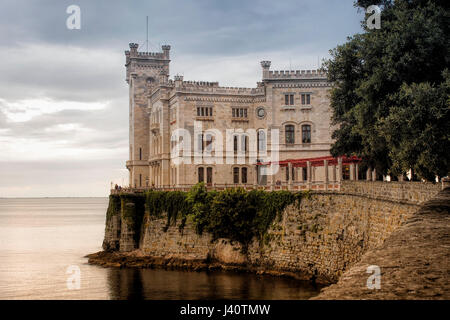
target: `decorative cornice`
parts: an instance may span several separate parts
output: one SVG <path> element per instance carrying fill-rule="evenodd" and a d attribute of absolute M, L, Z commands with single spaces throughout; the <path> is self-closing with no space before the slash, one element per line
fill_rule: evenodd
<path fill-rule="evenodd" d="M 185 96 L 183 101 L 198 101 L 217 102 L 221 102 L 242 103 L 248 103 L 261 102 L 265 102 L 267 98 L 263 97 L 246 98 L 226 97 L 210 97 L 190 96 Z"/>

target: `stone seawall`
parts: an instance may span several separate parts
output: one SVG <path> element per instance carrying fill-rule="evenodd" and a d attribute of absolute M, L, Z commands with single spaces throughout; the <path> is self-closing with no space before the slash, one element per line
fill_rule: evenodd
<path fill-rule="evenodd" d="M 399 228 L 389 236 L 382 245 L 367 251 L 358 262 L 343 274 L 338 283 L 325 288 L 315 299 L 450 299 L 450 272 L 449 268 L 450 254 L 450 188 L 446 188 L 432 199 L 428 201 Z M 380 280 L 378 288 L 368 288 L 367 283 L 371 274 L 366 271 L 369 266 L 377 266 L 380 271 Z"/>
<path fill-rule="evenodd" d="M 210 234 L 197 235 L 192 222 L 188 219 L 183 229 L 179 228 L 180 221 L 167 227 L 167 216 L 157 218 L 147 212 L 136 215 L 136 210 L 143 211 L 142 199 L 138 197 L 120 196 L 120 209 L 117 208 L 119 196 L 111 196 L 107 218 L 103 248 L 110 251 L 128 252 L 133 251 L 140 256 L 147 256 L 163 260 L 173 259 L 191 261 L 203 261 L 234 266 L 263 273 L 268 272 L 291 275 L 301 279 L 314 280 L 321 283 L 335 283 L 342 273 L 357 262 L 366 251 L 380 246 L 389 235 L 406 221 L 419 207 L 420 203 L 436 194 L 440 189 L 439 185 L 416 183 L 409 185 L 405 183 L 359 182 L 344 182 L 340 193 L 312 193 L 310 197 L 303 199 L 299 207 L 292 205 L 286 208 L 280 221 L 276 221 L 270 228 L 262 241 L 255 240 L 250 245 L 247 253 L 243 254 L 239 243 L 231 243 L 226 239 L 211 240 Z"/>

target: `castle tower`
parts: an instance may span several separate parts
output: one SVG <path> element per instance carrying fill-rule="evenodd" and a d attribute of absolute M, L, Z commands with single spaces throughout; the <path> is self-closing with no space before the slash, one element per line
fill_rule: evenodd
<path fill-rule="evenodd" d="M 131 187 L 144 187 L 148 184 L 149 178 L 149 117 L 148 112 L 149 100 L 149 96 L 153 88 L 160 83 L 160 79 L 161 75 L 168 75 L 169 71 L 170 55 L 169 57 L 170 45 L 162 45 L 162 52 L 138 52 L 138 44 L 134 43 L 129 44 L 130 50 L 125 50 L 126 62 L 126 80 L 129 85 L 129 159 L 126 164 L 130 174 L 129 182 Z"/>

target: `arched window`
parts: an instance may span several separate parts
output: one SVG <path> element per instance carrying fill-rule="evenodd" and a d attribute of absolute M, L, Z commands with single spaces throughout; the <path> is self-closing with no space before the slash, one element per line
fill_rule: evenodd
<path fill-rule="evenodd" d="M 241 177 L 241 182 L 244 184 L 248 183 L 247 182 L 247 169 L 246 167 L 242 167 L 241 172 L 242 172 Z"/>
<path fill-rule="evenodd" d="M 238 150 L 238 136 L 236 135 L 234 135 L 233 140 L 233 146 L 234 148 L 233 147 L 235 154 Z"/>
<path fill-rule="evenodd" d="M 204 169 L 203 167 L 199 167 L 198 170 L 198 182 L 204 182 Z"/>
<path fill-rule="evenodd" d="M 212 182 L 212 176 L 213 174 L 212 167 L 208 167 L 207 170 L 207 184 L 211 184 Z"/>
<path fill-rule="evenodd" d="M 258 151 L 266 151 L 266 134 L 264 130 L 259 130 L 258 133 L 257 137 L 258 141 Z"/>
<path fill-rule="evenodd" d="M 311 143 L 311 126 L 309 125 L 303 125 L 302 128 L 302 143 Z"/>
<path fill-rule="evenodd" d="M 233 169 L 233 183 L 238 184 L 239 182 L 239 169 L 240 168 L 236 167 L 234 168 Z"/>
<path fill-rule="evenodd" d="M 249 140 L 247 135 L 242 135 L 241 138 L 241 151 L 245 152 L 248 151 L 248 142 Z"/>
<path fill-rule="evenodd" d="M 286 144 L 294 144 L 295 142 L 295 129 L 294 125 L 286 125 L 285 128 L 285 140 Z"/>
<path fill-rule="evenodd" d="M 206 149 L 209 153 L 210 152 L 212 151 L 212 147 L 214 145 L 212 144 L 213 140 L 213 135 L 211 134 L 206 134 Z"/>

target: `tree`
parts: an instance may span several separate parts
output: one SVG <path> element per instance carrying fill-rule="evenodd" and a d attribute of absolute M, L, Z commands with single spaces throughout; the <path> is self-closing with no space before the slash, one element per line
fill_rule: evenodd
<path fill-rule="evenodd" d="M 412 167 L 421 178 L 432 180 L 435 175 L 443 176 L 449 173 L 450 153 L 441 150 L 449 150 L 449 106 L 448 79 L 449 56 L 449 30 L 447 19 L 449 12 L 445 1 L 407 0 L 385 1 L 375 1 L 381 8 L 381 29 L 368 29 L 362 20 L 363 33 L 349 37 L 347 42 L 330 51 L 332 57 L 323 64 L 333 85 L 331 93 L 332 122 L 338 127 L 333 133 L 334 142 L 331 151 L 334 156 L 346 154 L 361 156 L 366 164 L 376 168 L 379 173 L 399 175 Z M 374 1 L 357 1 L 356 6 L 363 9 Z"/>

